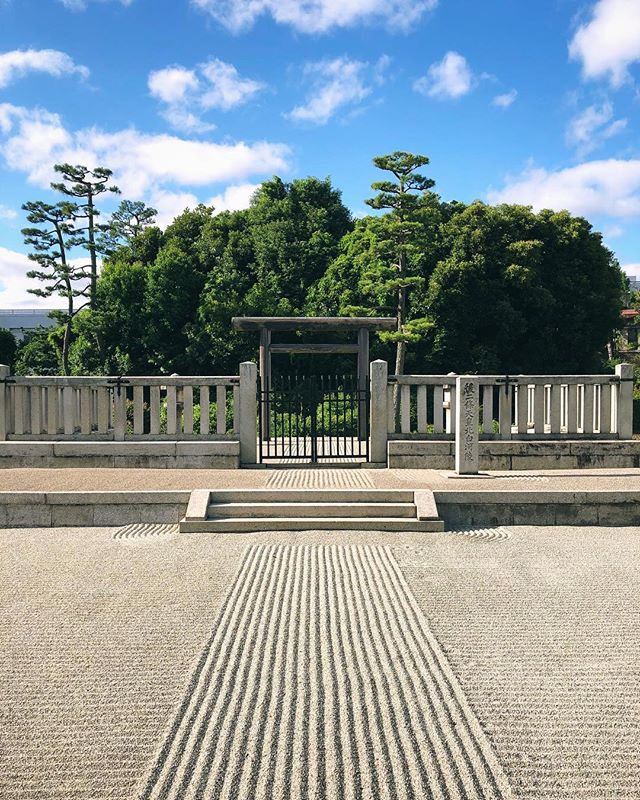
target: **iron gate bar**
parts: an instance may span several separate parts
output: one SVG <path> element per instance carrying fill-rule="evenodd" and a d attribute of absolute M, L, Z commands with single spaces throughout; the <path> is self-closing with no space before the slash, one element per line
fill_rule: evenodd
<path fill-rule="evenodd" d="M 260 461 L 272 459 L 309 460 L 314 463 L 326 459 L 368 459 L 368 414 L 362 419 L 359 413 L 362 407 L 368 408 L 368 390 L 361 390 L 352 375 L 285 376 L 267 389 L 258 393 L 260 408 L 258 427 L 260 444 Z"/>

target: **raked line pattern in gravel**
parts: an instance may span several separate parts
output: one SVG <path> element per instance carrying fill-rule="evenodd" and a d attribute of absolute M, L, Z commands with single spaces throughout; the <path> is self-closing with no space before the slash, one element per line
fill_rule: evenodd
<path fill-rule="evenodd" d="M 348 469 L 316 468 L 315 469 L 273 470 L 266 480 L 266 487 L 276 489 L 341 489 L 374 488 L 374 484 L 370 476 L 363 470 L 354 468 Z"/>
<path fill-rule="evenodd" d="M 117 529 L 113 535 L 113 539 L 133 539 L 163 536 L 177 535 L 179 532 L 179 524 L 162 523 L 158 524 L 154 523 L 131 523 Z"/>
<path fill-rule="evenodd" d="M 389 547 L 361 545 L 262 545 L 248 546 L 235 581 L 219 613 L 181 703 L 137 796 L 143 800 L 266 798 L 328 798 L 378 798 L 392 800 L 511 798 L 511 790 L 494 752 L 403 577 Z"/>

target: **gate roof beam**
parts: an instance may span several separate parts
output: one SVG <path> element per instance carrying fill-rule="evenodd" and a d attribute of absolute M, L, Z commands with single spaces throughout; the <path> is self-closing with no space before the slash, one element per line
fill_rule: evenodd
<path fill-rule="evenodd" d="M 264 329 L 275 331 L 331 331 L 335 332 L 360 329 L 392 331 L 396 329 L 397 323 L 396 318 L 384 317 L 233 317 L 232 324 L 234 329 L 240 331 L 258 331 Z"/>

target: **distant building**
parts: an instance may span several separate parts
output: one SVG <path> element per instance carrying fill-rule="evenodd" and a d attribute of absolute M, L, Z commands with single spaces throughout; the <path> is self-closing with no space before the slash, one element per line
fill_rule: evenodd
<path fill-rule="evenodd" d="M 22 340 L 26 332 L 42 327 L 50 327 L 56 324 L 55 321 L 48 316 L 53 309 L 0 309 L 0 328 L 4 328 L 10 330 L 18 341 Z"/>
<path fill-rule="evenodd" d="M 640 291 L 640 277 L 634 276 L 628 276 L 629 282 L 629 286 L 631 291 Z"/>

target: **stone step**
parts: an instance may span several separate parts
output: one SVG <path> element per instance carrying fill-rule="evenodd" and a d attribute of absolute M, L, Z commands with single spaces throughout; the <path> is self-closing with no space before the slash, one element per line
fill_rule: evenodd
<path fill-rule="evenodd" d="M 308 503 L 275 501 L 270 503 L 262 502 L 214 503 L 207 507 L 207 518 L 238 518 L 255 517 L 259 518 L 324 517 L 338 518 L 347 517 L 370 518 L 389 517 L 416 518 L 416 507 L 414 503 L 382 502 L 312 502 Z"/>
<path fill-rule="evenodd" d="M 414 490 L 366 489 L 357 488 L 352 489 L 273 489 L 211 490 L 209 497 L 209 504 L 228 503 L 244 503 L 248 502 L 261 503 L 281 502 L 286 503 L 319 503 L 323 502 L 344 503 L 358 502 L 367 503 L 414 503 Z"/>
<path fill-rule="evenodd" d="M 364 518 L 352 517 L 270 517 L 254 518 L 224 518 L 200 520 L 184 520 L 180 522 L 180 532 L 233 532 L 242 533 L 274 531 L 323 530 L 356 530 L 400 532 L 424 532 L 444 530 L 444 523 L 440 520 L 419 520 L 415 518 L 399 517 L 370 517 Z"/>

